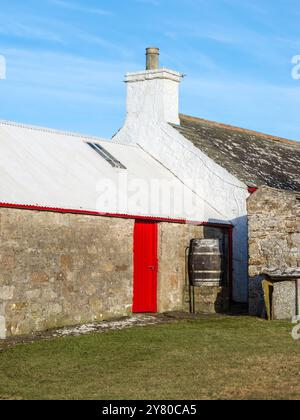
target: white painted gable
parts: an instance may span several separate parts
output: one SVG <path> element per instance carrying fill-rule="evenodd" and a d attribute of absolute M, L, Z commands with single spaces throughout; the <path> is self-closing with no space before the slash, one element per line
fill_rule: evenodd
<path fill-rule="evenodd" d="M 179 111 L 177 99 L 179 97 L 179 73 L 174 72 L 178 77 L 172 81 L 161 69 L 152 74 L 150 81 L 147 75 L 148 71 L 126 75 L 127 89 L 127 108 L 125 125 L 117 134 L 113 140 L 118 143 L 129 144 L 137 144 L 159 161 L 200 198 L 206 204 L 205 209 L 210 209 L 211 213 L 203 213 L 200 217 L 213 221 L 216 215 L 219 220 L 230 222 L 234 225 L 234 299 L 243 302 L 247 301 L 248 293 L 248 243 L 247 210 L 246 200 L 249 195 L 247 186 L 226 170 L 217 164 L 178 132 L 169 123 L 179 122 Z M 169 96 L 161 93 L 168 91 L 170 83 L 173 85 Z M 160 88 L 152 82 L 155 76 L 160 84 Z M 172 110 L 171 116 L 165 112 L 166 108 Z M 148 97 L 143 97 L 146 91 Z M 156 106 L 161 102 L 163 106 Z"/>

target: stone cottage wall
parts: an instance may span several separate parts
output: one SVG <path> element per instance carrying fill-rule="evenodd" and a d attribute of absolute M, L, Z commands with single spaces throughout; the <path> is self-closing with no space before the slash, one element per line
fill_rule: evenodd
<path fill-rule="evenodd" d="M 275 190 L 264 186 L 251 196 L 248 200 L 249 226 L 249 308 L 250 314 L 260 316 L 264 307 L 262 285 L 261 287 L 262 275 L 265 272 L 274 273 L 284 271 L 292 271 L 300 267 L 300 202 L 296 194 L 279 190 Z"/>
<path fill-rule="evenodd" d="M 158 290 L 158 310 L 161 312 L 182 310 L 184 305 L 184 291 L 186 276 L 186 256 L 185 252 L 190 243 L 191 239 L 196 238 L 203 239 L 203 227 L 188 225 L 162 223 L 159 227 L 159 267 Z"/>
<path fill-rule="evenodd" d="M 131 312 L 133 283 L 132 244 L 134 221 L 82 215 L 63 214 L 9 209 L 0 209 L 0 336 L 26 334 L 51 328 L 76 324 L 126 315 Z"/>
<path fill-rule="evenodd" d="M 43 330 L 130 315 L 132 310 L 133 294 L 133 240 L 134 220 L 12 209 L 1 208 L 0 213 L 0 338 L 16 335 L 24 335 Z M 205 227 L 167 223 L 160 223 L 158 248 L 159 258 L 158 293 L 158 307 L 160 312 L 189 310 L 189 294 L 186 285 L 186 268 L 185 251 L 193 238 L 223 238 L 224 233 L 223 229 L 212 229 Z M 200 312 L 216 312 L 215 304 L 222 288 L 204 286 L 196 291 L 196 309 Z"/>

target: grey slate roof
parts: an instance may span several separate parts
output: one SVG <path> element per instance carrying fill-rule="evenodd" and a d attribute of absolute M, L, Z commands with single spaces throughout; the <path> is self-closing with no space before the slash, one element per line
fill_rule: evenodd
<path fill-rule="evenodd" d="M 300 191 L 300 143 L 256 132 L 188 116 L 184 115 L 180 115 L 181 126 L 171 125 L 177 130 L 187 139 L 218 164 L 223 167 L 240 180 L 250 186 L 260 186 L 264 185 L 279 189 L 294 191 Z"/>

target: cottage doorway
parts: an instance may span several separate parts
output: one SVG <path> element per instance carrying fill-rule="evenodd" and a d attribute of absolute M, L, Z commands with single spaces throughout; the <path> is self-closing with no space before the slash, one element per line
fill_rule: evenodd
<path fill-rule="evenodd" d="M 158 224 L 156 223 L 141 221 L 136 221 L 134 231 L 134 279 L 133 302 L 133 313 L 156 313 L 157 309 L 158 259 Z"/>

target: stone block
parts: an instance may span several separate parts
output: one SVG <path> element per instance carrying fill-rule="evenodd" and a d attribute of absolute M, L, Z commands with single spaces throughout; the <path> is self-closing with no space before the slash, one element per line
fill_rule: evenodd
<path fill-rule="evenodd" d="M 49 280 L 49 276 L 44 272 L 33 272 L 31 275 L 31 282 L 35 285 L 41 285 L 47 283 Z"/>
<path fill-rule="evenodd" d="M 52 305 L 51 304 L 47 312 L 51 313 L 52 314 L 57 315 L 62 313 L 63 309 L 62 305 L 61 305 L 57 303 L 56 303 Z"/>
<path fill-rule="evenodd" d="M 229 292 L 228 288 L 213 286 L 208 286 L 204 285 L 199 287 L 195 287 L 191 289 L 192 296 L 192 300 L 194 300 L 195 306 L 195 312 L 198 314 L 211 314 L 224 313 L 228 312 L 230 304 Z M 190 306 L 190 293 L 189 286 L 185 286 L 184 290 L 184 294 L 185 310 L 189 312 Z"/>
<path fill-rule="evenodd" d="M 1 259 L 1 268 L 4 270 L 10 270 L 14 269 L 15 265 L 15 259 L 14 255 L 3 255 Z"/>
<path fill-rule="evenodd" d="M 7 300 L 12 300 L 14 295 L 15 287 L 13 286 L 4 286 L 0 288 L 0 300 L 9 301 Z"/>
<path fill-rule="evenodd" d="M 27 300 L 31 301 L 36 300 L 40 297 L 41 293 L 41 290 L 37 289 L 38 290 L 31 290 L 26 292 L 25 295 Z"/>
<path fill-rule="evenodd" d="M 66 255 L 62 255 L 60 258 L 60 265 L 63 270 L 70 270 L 73 264 L 72 259 L 71 257 Z"/>
<path fill-rule="evenodd" d="M 92 284 L 87 284 L 86 288 L 85 286 L 85 291 L 88 296 L 92 296 L 96 294 L 97 290 L 96 286 Z"/>
<path fill-rule="evenodd" d="M 34 332 L 34 324 L 33 320 L 27 318 L 19 321 L 14 322 L 10 327 L 10 334 L 13 335 L 29 335 L 33 330 Z"/>
<path fill-rule="evenodd" d="M 48 302 L 57 300 L 58 296 L 51 288 L 47 288 L 42 291 L 42 301 L 44 302 Z"/>
<path fill-rule="evenodd" d="M 296 286 L 295 281 L 287 281 L 283 282 L 275 283 L 274 287 L 273 296 L 273 305 L 272 303 L 273 311 L 273 319 L 278 320 L 291 320 L 296 314 Z"/>
<path fill-rule="evenodd" d="M 26 301 L 24 302 L 16 302 L 11 305 L 11 311 L 18 312 L 24 311 L 28 306 L 28 302 Z"/>

